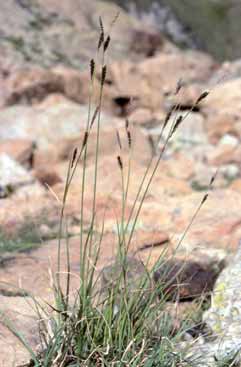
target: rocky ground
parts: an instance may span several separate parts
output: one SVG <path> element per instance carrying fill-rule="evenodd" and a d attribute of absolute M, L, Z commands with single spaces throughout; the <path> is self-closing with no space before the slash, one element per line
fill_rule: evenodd
<path fill-rule="evenodd" d="M 178 102 L 180 114 L 187 116 L 170 143 L 157 171 L 136 226 L 131 249 L 135 256 L 145 262 L 151 253 L 152 264 L 165 248 L 176 264 L 186 261 L 189 272 L 198 269 L 197 274 L 190 287 L 180 288 L 180 298 L 190 297 L 212 287 L 220 271 L 232 261 L 241 235 L 241 179 L 240 175 L 241 103 L 241 61 L 219 64 L 209 55 L 193 50 L 182 51 L 152 29 L 146 28 L 122 12 L 113 28 L 101 119 L 100 164 L 97 204 L 99 219 L 105 208 L 105 230 L 98 270 L 111 262 L 116 250 L 116 216 L 120 215 L 121 193 L 121 179 L 116 157 L 120 154 L 116 136 L 117 128 L 123 143 L 122 158 L 125 170 L 128 159 L 128 147 L 126 143 L 125 118 L 129 119 L 132 137 L 133 155 L 127 214 L 130 210 L 146 167 L 152 157 L 158 157 L 166 138 L 159 138 L 166 114 Z M 119 9 L 114 5 L 85 0 L 62 2 L 52 0 L 26 1 L 11 0 L 1 5 L 0 18 L 8 15 L 9 23 L 0 22 L 0 259 L 0 305 L 15 321 L 33 345 L 37 342 L 37 326 L 29 296 L 30 292 L 44 300 L 52 300 L 50 269 L 55 272 L 60 205 L 69 160 L 74 148 L 82 145 L 88 112 L 89 72 L 84 70 L 89 58 L 94 56 L 98 34 L 98 14 L 104 15 L 105 22 L 110 24 Z M 81 167 L 80 163 L 69 193 L 66 210 L 69 222 L 71 257 L 71 272 L 78 273 Z M 0 323 L 0 366 L 7 367 L 26 361 L 27 353 Z M 90 218 L 94 168 L 94 146 L 90 145 L 88 156 L 85 227 Z M 177 245 L 209 187 L 210 178 L 218 172 L 208 198 L 178 249 Z M 193 109 L 193 105 L 204 90 L 210 91 L 209 96 Z M 233 287 L 238 287 L 239 272 L 231 283 Z M 179 79 L 183 85 L 180 92 L 174 95 Z M 73 276 L 73 288 L 78 286 L 78 279 Z M 220 334 L 227 327 L 225 322 L 219 328 Z M 95 84 L 97 89 L 101 77 L 97 74 Z M 92 132 L 92 138 L 96 137 L 96 127 Z M 235 296 L 230 307 L 235 307 Z"/>

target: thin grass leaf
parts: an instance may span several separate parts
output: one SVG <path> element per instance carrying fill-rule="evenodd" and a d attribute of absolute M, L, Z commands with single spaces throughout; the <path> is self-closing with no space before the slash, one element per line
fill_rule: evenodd
<path fill-rule="evenodd" d="M 92 117 L 90 125 L 90 129 L 91 129 L 95 121 L 99 111 L 99 107 L 98 105 L 95 109 L 94 113 Z"/>

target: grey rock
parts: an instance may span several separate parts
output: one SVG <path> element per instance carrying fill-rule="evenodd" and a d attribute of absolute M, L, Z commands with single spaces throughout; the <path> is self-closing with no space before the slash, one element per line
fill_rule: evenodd
<path fill-rule="evenodd" d="M 22 186 L 28 184 L 32 184 L 34 180 L 30 173 L 28 172 L 20 165 L 6 154 L 2 153 L 0 156 L 0 184 L 1 190 L 6 191 L 6 192 L 12 188 Z"/>
<path fill-rule="evenodd" d="M 20 67 L 28 64 L 33 64 L 45 67 L 61 64 L 71 67 L 82 69 L 89 63 L 89 59 L 95 55 L 97 46 L 100 27 L 99 26 L 99 16 L 103 16 L 103 20 L 107 30 L 117 13 L 121 11 L 121 19 L 115 26 L 111 33 L 113 44 L 110 51 L 110 55 L 112 59 L 123 59 L 130 51 L 132 39 L 132 34 L 136 29 L 140 28 L 141 23 L 131 17 L 114 4 L 106 4 L 105 2 L 82 0 L 71 0 L 62 2 L 47 0 L 9 0 L 0 3 L 0 44 L 1 62 L 6 66 Z"/>
<path fill-rule="evenodd" d="M 189 350 L 189 354 L 198 357 L 199 361 L 195 366 L 202 366 L 215 367 L 219 365 L 226 366 L 240 366 L 241 360 L 241 331 L 240 327 L 241 319 L 241 312 L 240 314 L 241 305 L 240 284 L 239 284 L 241 269 L 241 240 L 236 255 L 231 259 L 229 264 L 222 272 L 218 278 L 215 285 L 212 297 L 210 309 L 204 313 L 203 320 L 212 331 L 212 338 L 207 340 L 202 344 L 197 340 Z M 185 342 L 183 346 L 188 346 Z"/>
<path fill-rule="evenodd" d="M 208 141 L 207 136 L 204 129 L 204 119 L 202 115 L 198 113 L 189 112 L 185 110 L 183 113 L 179 112 L 173 115 L 170 120 L 164 132 L 162 140 L 160 141 L 161 145 L 167 138 L 172 126 L 173 126 L 179 117 L 182 116 L 183 120 L 173 135 L 173 137 L 170 141 L 169 146 L 172 150 L 189 150 L 200 146 L 202 147 L 208 145 Z"/>
<path fill-rule="evenodd" d="M 67 138 L 76 138 L 85 128 L 88 115 L 88 107 L 79 105 L 68 101 L 64 103 L 58 104 L 54 104 L 46 108 L 37 108 L 26 106 L 15 106 L 3 109 L 0 112 L 0 140 L 14 139 L 17 138 L 29 139 L 37 142 L 37 147 L 40 149 L 47 149 L 50 144 L 55 144 L 61 140 Z M 113 118 L 103 113 L 101 119 L 102 126 L 113 122 Z"/>

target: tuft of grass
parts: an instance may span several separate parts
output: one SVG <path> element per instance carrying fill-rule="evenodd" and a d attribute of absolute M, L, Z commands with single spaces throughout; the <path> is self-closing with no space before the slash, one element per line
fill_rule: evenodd
<path fill-rule="evenodd" d="M 116 236 L 117 248 L 115 276 L 112 283 L 104 291 L 100 286 L 101 274 L 96 270 L 105 229 L 105 217 L 100 218 L 97 209 L 99 170 L 99 146 L 101 138 L 101 114 L 104 88 L 107 71 L 106 55 L 111 41 L 110 31 L 115 19 L 107 33 L 100 17 L 100 35 L 97 45 L 97 57 L 100 61 L 99 67 L 101 71 L 100 83 L 96 86 L 97 61 L 93 59 L 90 61 L 89 110 L 85 131 L 81 145 L 73 148 L 73 153 L 69 163 L 62 201 L 58 238 L 58 248 L 57 271 L 53 278 L 53 290 L 55 297 L 55 304 L 44 307 L 33 297 L 40 320 L 40 352 L 36 353 L 21 334 L 8 319 L 5 319 L 7 325 L 29 351 L 32 360 L 24 366 L 55 367 L 80 366 L 141 366 L 145 367 L 166 366 L 191 366 L 192 361 L 186 357 L 186 352 L 177 351 L 175 347 L 185 331 L 185 327 L 174 333 L 172 322 L 165 310 L 167 295 L 164 290 L 169 286 L 160 282 L 153 284 L 153 275 L 163 262 L 163 254 L 149 271 L 147 265 L 141 264 L 143 270 L 134 284 L 129 280 L 130 264 L 130 247 L 144 201 L 168 144 L 179 127 L 191 111 L 174 120 L 169 128 L 170 116 L 179 110 L 179 103 L 168 113 L 163 125 L 163 131 L 168 127 L 169 131 L 164 145 L 158 156 L 151 159 L 141 180 L 129 216 L 126 212 L 132 166 L 132 140 L 129 121 L 125 121 L 127 142 L 129 148 L 128 161 L 123 159 L 122 141 L 117 131 L 117 142 L 119 149 L 116 166 L 122 184 L 121 215 L 116 220 Z M 79 163 L 82 163 L 80 219 L 80 259 L 79 287 L 73 298 L 71 291 L 71 272 L 68 221 L 65 214 L 65 208 L 70 186 Z M 94 174 L 94 186 L 92 200 L 92 212 L 87 235 L 84 226 L 85 210 L 84 201 L 86 193 L 87 155 L 89 144 L 95 145 Z M 179 247 L 189 228 L 208 196 L 207 192 L 177 246 Z M 93 106 L 92 99 L 94 88 L 99 88 L 99 96 L 97 106 Z M 95 141 L 90 141 L 90 133 L 94 125 L 97 132 Z M 66 263 L 62 265 L 61 250 L 64 245 L 66 253 Z M 207 93 L 202 93 L 193 108 L 206 97 Z M 66 277 L 64 284 L 60 275 L 64 270 Z M 97 222 L 102 224 L 100 233 L 96 229 Z M 176 94 L 181 89 L 179 85 Z M 127 170 L 123 169 L 127 164 Z M 209 190 L 213 181 L 211 180 Z"/>

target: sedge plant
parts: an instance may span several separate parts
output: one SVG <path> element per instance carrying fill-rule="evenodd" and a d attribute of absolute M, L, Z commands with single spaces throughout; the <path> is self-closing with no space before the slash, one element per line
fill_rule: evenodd
<path fill-rule="evenodd" d="M 90 88 L 88 108 L 88 117 L 81 147 L 73 147 L 73 152 L 69 162 L 64 192 L 62 197 L 58 241 L 57 271 L 53 278 L 53 289 L 56 304 L 44 306 L 33 297 L 37 314 L 41 322 L 39 323 L 40 351 L 36 353 L 22 335 L 6 317 L 4 321 L 29 351 L 31 359 L 25 366 L 47 367 L 88 366 L 141 366 L 145 367 L 166 366 L 194 366 L 193 362 L 184 353 L 175 350 L 175 345 L 185 330 L 174 333 L 173 326 L 164 310 L 167 295 L 164 291 L 168 284 L 153 284 L 153 274 L 160 267 L 164 260 L 163 252 L 151 270 L 147 270 L 147 265 L 143 265 L 143 272 L 133 288 L 128 278 L 130 255 L 130 249 L 137 222 L 144 202 L 165 151 L 179 126 L 193 109 L 207 96 L 207 92 L 202 93 L 191 110 L 182 115 L 178 115 L 180 104 L 178 103 L 169 111 L 164 121 L 161 134 L 168 129 L 164 144 L 157 157 L 151 159 L 140 182 L 135 198 L 128 216 L 126 212 L 131 177 L 133 145 L 130 126 L 131 122 L 126 120 L 125 127 L 129 156 L 126 168 L 122 155 L 122 144 L 120 136 L 117 130 L 117 143 L 119 147 L 119 154 L 116 158 L 116 166 L 119 171 L 122 189 L 120 218 L 116 218 L 117 236 L 116 235 L 117 249 L 115 264 L 117 271 L 113 283 L 104 289 L 100 285 L 101 273 L 96 270 L 105 229 L 105 217 L 101 218 L 100 230 L 97 230 L 97 223 L 100 219 L 97 211 L 101 128 L 101 115 L 107 70 L 106 57 L 111 40 L 111 29 L 107 35 L 100 17 L 100 34 L 97 47 L 97 53 L 100 65 L 93 58 L 90 62 Z M 76 171 L 81 166 L 82 170 L 80 208 L 80 258 L 79 287 L 73 299 L 71 293 L 71 267 L 67 220 L 65 211 L 69 190 Z M 87 230 L 84 225 L 88 150 L 90 144 L 95 146 L 93 193 L 91 216 Z M 179 247 L 200 209 L 207 199 L 208 193 L 206 193 L 185 232 L 177 245 Z M 61 274 L 63 270 L 61 250 L 65 245 L 66 261 L 64 268 L 66 276 L 64 284 Z M 98 104 L 94 106 L 93 93 L 99 87 Z M 100 80 L 98 84 L 95 77 L 100 67 Z M 93 142 L 91 132 L 94 127 L 97 131 Z M 210 189 L 215 178 L 211 178 Z M 182 88 L 179 84 L 176 93 Z"/>

